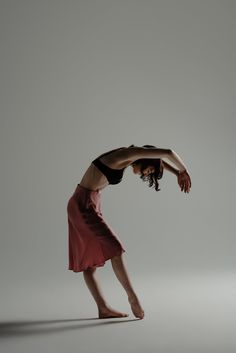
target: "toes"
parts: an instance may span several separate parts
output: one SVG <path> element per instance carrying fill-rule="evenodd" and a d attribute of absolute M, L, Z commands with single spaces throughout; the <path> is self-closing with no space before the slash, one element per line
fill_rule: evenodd
<path fill-rule="evenodd" d="M 99 318 L 112 318 L 127 317 L 130 315 L 125 313 L 111 312 L 107 312 L 105 313 L 99 312 Z"/>

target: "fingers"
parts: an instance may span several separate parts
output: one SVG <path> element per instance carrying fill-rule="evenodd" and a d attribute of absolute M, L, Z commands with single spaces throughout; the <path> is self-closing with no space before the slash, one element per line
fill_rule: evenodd
<path fill-rule="evenodd" d="M 191 186 L 191 181 L 188 179 L 186 179 L 179 182 L 179 183 L 181 190 L 182 191 L 189 193 Z"/>
<path fill-rule="evenodd" d="M 191 186 L 192 182 L 191 184 L 191 179 L 189 175 L 188 177 L 188 193 L 190 190 Z"/>
<path fill-rule="evenodd" d="M 178 176 L 178 183 L 181 189 L 181 191 L 182 191 L 189 193 L 191 186 L 192 183 L 191 182 L 190 176 L 187 174 L 183 174 Z"/>
<path fill-rule="evenodd" d="M 187 181 L 186 180 L 185 192 L 189 193 L 191 185 L 191 181 L 189 177 Z"/>
<path fill-rule="evenodd" d="M 186 194 L 186 188 L 187 190 L 186 183 L 184 180 L 181 186 L 181 191 L 184 191 Z"/>

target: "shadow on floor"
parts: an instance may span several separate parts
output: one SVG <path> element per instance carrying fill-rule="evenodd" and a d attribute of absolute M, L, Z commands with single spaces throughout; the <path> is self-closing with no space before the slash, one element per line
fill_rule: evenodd
<path fill-rule="evenodd" d="M 141 320 L 137 318 L 131 319 L 124 318 L 122 319 L 118 318 L 114 318 L 100 319 L 96 317 L 92 318 L 87 318 L 52 320 L 39 320 L 35 321 L 31 320 L 19 321 L 10 321 L 0 322 L 0 338 L 8 338 L 13 336 L 18 337 L 29 335 L 34 335 L 49 334 L 53 333 L 69 331 L 74 330 L 88 329 L 94 327 L 96 327 L 113 324 L 124 323 Z M 88 321 L 88 323 L 79 323 Z M 73 325 L 69 324 L 66 323 L 70 323 L 73 322 Z"/>

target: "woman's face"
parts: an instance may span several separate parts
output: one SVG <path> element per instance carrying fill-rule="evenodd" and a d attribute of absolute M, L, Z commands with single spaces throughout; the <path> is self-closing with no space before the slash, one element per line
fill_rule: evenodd
<path fill-rule="evenodd" d="M 133 164 L 132 166 L 134 174 L 142 175 L 141 174 L 141 166 L 137 164 Z M 146 177 L 149 174 L 154 172 L 155 168 L 153 166 L 149 166 L 143 170 L 143 173 Z"/>

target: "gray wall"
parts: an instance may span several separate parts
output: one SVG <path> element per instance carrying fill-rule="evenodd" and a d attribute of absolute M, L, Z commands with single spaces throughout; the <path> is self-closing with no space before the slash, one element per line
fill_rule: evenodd
<path fill-rule="evenodd" d="M 128 167 L 121 184 L 107 187 L 102 193 L 102 200 L 104 217 L 117 233 L 125 246 L 128 269 L 132 275 L 173 271 L 236 271 L 235 245 L 235 152 L 235 95 L 236 91 L 235 50 L 235 1 L 200 0 L 126 1 L 24 1 L 1 1 L 1 127 L 0 131 L 1 155 L 1 233 L 0 256 L 1 282 L 5 290 L 23 283 L 63 282 L 78 276 L 67 270 L 68 256 L 68 245 L 66 204 L 93 158 L 107 150 L 121 146 L 153 144 L 161 148 L 172 148 L 179 154 L 188 168 L 192 181 L 192 189 L 188 195 L 180 191 L 175 176 L 166 171 L 160 183 L 161 192 L 150 189 Z"/>

